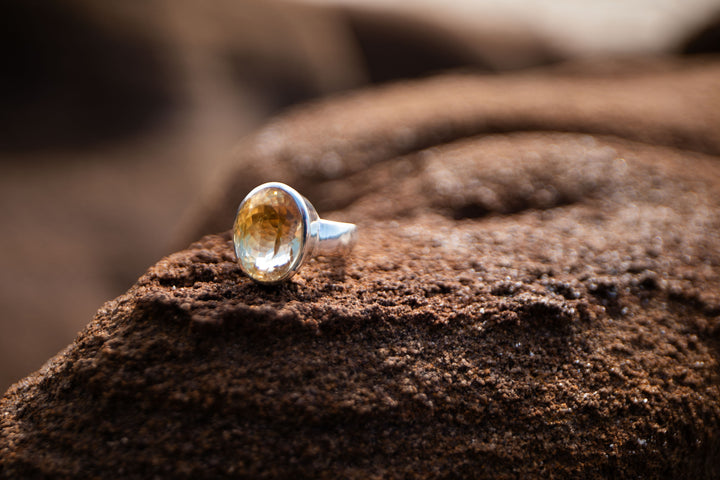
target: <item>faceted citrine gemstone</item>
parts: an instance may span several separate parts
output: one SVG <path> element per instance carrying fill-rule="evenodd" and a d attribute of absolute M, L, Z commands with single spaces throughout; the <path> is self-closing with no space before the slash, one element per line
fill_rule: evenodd
<path fill-rule="evenodd" d="M 248 275 L 260 282 L 275 282 L 283 279 L 295 265 L 296 261 L 301 254 L 305 239 L 302 211 L 292 196 L 280 188 L 270 187 L 260 190 L 244 201 L 239 210 L 234 224 L 233 235 L 235 250 L 239 264 Z"/>

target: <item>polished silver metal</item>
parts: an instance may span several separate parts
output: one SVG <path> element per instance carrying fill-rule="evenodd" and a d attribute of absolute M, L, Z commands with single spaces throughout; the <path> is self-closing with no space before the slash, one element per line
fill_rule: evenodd
<path fill-rule="evenodd" d="M 282 190 L 291 196 L 301 212 L 304 236 L 304 240 L 299 255 L 291 265 L 287 273 L 275 281 L 263 281 L 255 278 L 243 267 L 242 263 L 238 262 L 243 270 L 250 278 L 259 283 L 268 284 L 279 283 L 288 279 L 296 273 L 308 259 L 319 256 L 326 256 L 339 257 L 349 255 L 357 241 L 357 228 L 355 224 L 321 219 L 310 201 L 288 185 L 278 182 L 269 182 L 254 188 L 245 198 L 238 208 L 238 214 L 249 199 L 262 190 L 270 188 L 274 188 Z M 236 244 L 236 255 L 238 251 Z"/>
<path fill-rule="evenodd" d="M 341 222 L 319 219 L 311 223 L 311 238 L 317 238 L 312 256 L 345 256 L 351 252 L 357 239 L 357 229 L 354 224 Z"/>

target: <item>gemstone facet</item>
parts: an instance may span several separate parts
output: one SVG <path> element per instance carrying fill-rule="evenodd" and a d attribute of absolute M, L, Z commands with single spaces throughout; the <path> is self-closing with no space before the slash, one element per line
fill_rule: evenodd
<path fill-rule="evenodd" d="M 272 283 L 286 279 L 302 257 L 306 233 L 305 219 L 298 203 L 289 192 L 277 187 L 267 187 L 252 193 L 241 204 L 234 224 L 233 233 L 234 246 L 239 265 L 250 277 L 259 282 Z"/>

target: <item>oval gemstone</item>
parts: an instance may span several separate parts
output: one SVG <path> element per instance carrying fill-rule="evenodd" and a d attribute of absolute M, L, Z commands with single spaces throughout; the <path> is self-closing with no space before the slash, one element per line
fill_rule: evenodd
<path fill-rule="evenodd" d="M 288 192 L 276 187 L 270 187 L 260 190 L 245 200 L 238 211 L 233 230 L 234 247 L 239 264 L 250 277 L 261 282 L 274 282 L 284 279 L 294 266 L 301 253 L 305 238 L 302 211 L 294 199 Z"/>

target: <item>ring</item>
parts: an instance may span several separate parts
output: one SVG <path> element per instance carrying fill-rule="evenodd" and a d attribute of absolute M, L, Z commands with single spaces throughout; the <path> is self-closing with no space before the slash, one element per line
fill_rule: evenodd
<path fill-rule="evenodd" d="M 239 205 L 233 228 L 233 241 L 238 264 L 243 271 L 254 281 L 265 284 L 278 283 L 291 277 L 302 265 L 308 259 L 314 256 L 346 256 L 352 249 L 357 239 L 357 230 L 354 224 L 324 220 L 320 219 L 315 209 L 309 201 L 292 188 L 282 183 L 270 182 L 254 188 Z"/>

